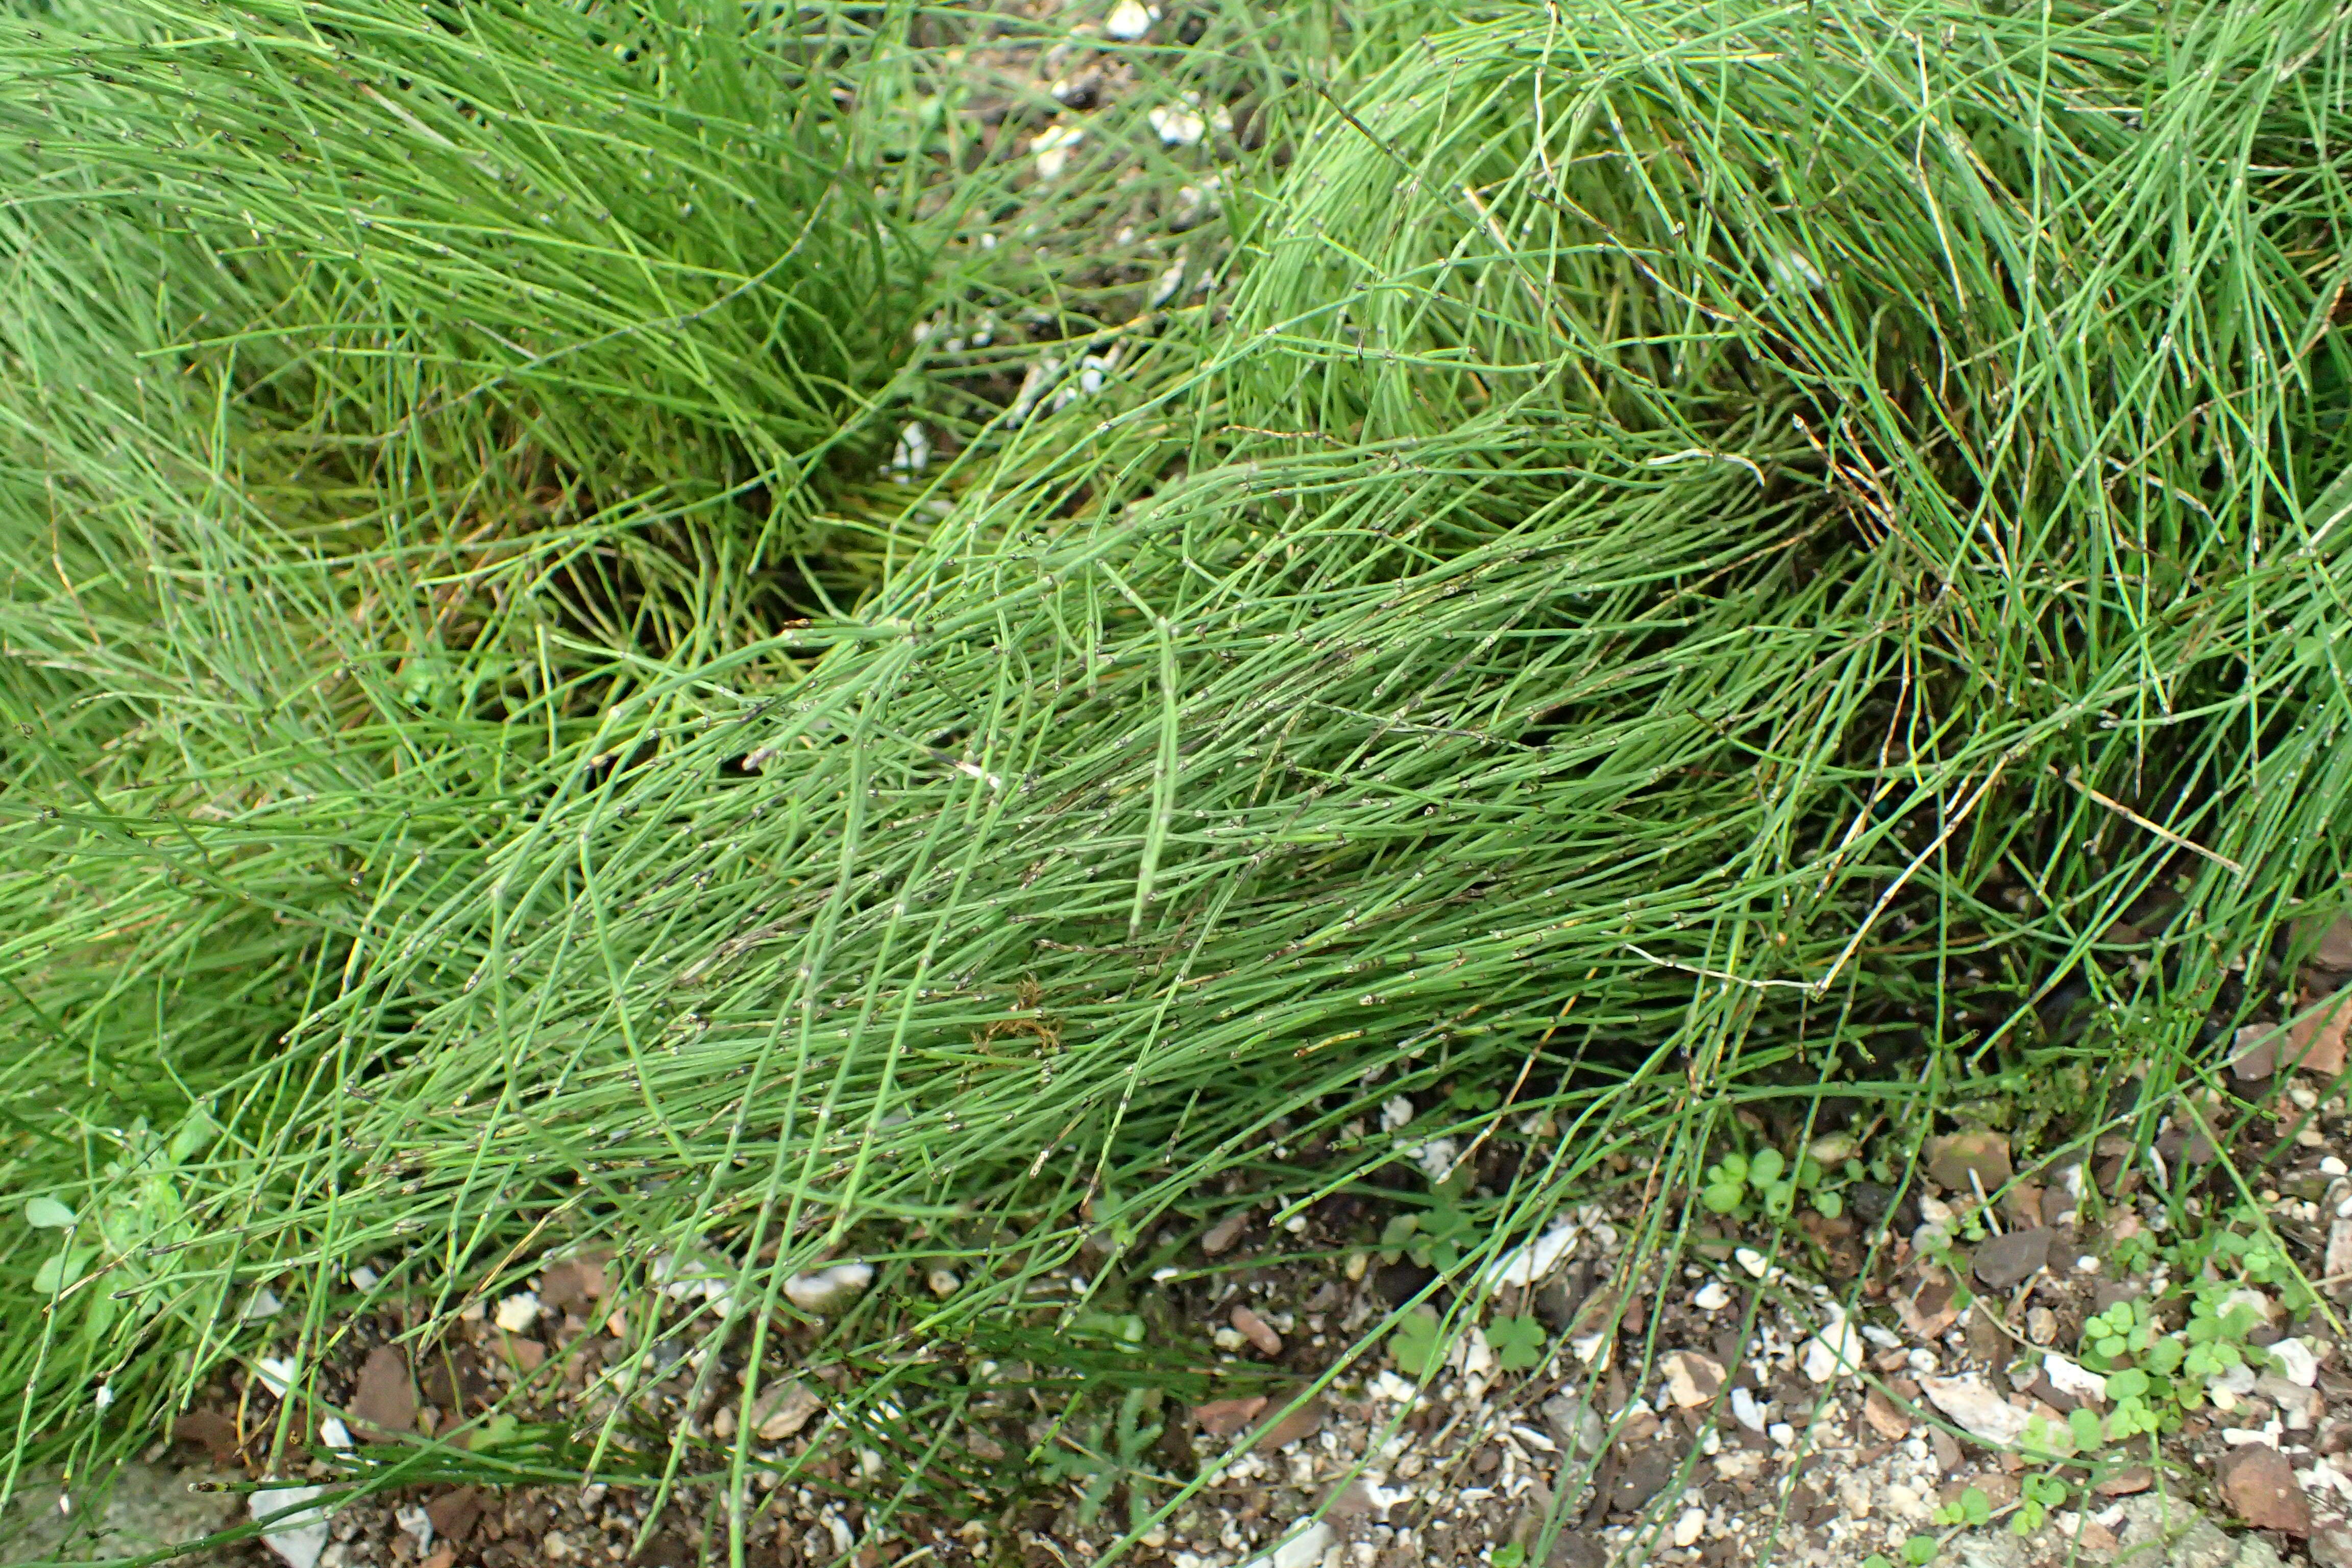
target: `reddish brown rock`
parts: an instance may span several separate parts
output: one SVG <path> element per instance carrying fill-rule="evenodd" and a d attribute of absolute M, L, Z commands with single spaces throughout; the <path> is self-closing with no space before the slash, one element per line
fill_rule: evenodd
<path fill-rule="evenodd" d="M 2236 1513 L 2255 1528 L 2280 1531 L 2298 1537 L 2308 1536 L 2312 1523 L 2311 1510 L 2287 1457 L 2265 1444 L 2252 1443 L 2234 1449 L 2223 1457 L 2217 1467 L 2217 1482 L 2221 1495 Z"/>
<path fill-rule="evenodd" d="M 1264 1395 L 1213 1401 L 1192 1408 L 1192 1415 L 1202 1430 L 1211 1436 L 1221 1437 L 1230 1436 L 1243 1429 L 1265 1407 L 1267 1401 Z"/>
<path fill-rule="evenodd" d="M 362 1426 L 362 1435 L 383 1440 L 415 1430 L 417 1409 L 416 1393 L 405 1356 L 395 1347 L 381 1344 L 371 1351 L 362 1366 L 349 1410 Z"/>
<path fill-rule="evenodd" d="M 1235 1306 L 1229 1318 L 1233 1328 L 1241 1334 L 1263 1355 L 1271 1358 L 1280 1355 L 1283 1343 L 1277 1332 L 1254 1311 L 1244 1306 Z"/>

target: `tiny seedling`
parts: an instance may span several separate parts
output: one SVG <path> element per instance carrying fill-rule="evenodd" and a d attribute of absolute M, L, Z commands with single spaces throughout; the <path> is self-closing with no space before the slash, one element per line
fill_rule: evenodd
<path fill-rule="evenodd" d="M 1759 1217 L 1788 1219 L 1801 1200 L 1825 1218 L 1837 1218 L 1844 1212 L 1843 1188 L 1871 1173 L 1873 1169 L 1850 1152 L 1849 1142 L 1842 1136 L 1822 1140 L 1790 1163 L 1779 1150 L 1768 1146 L 1748 1155 L 1731 1152 L 1706 1170 L 1701 1185 L 1701 1204 L 1712 1212 L 1740 1219 Z M 1840 1156 L 1832 1165 L 1817 1157 L 1816 1151 Z"/>

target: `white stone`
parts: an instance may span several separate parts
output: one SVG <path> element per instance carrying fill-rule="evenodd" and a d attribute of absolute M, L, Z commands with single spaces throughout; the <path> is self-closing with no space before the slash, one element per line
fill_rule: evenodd
<path fill-rule="evenodd" d="M 1753 1278 L 1762 1279 L 1769 1266 L 1763 1255 L 1752 1248 L 1743 1247 L 1735 1250 L 1734 1258 L 1740 1268 Z"/>
<path fill-rule="evenodd" d="M 1786 1448 L 1793 1445 L 1796 1434 L 1794 1426 L 1786 1421 L 1769 1425 L 1766 1434 L 1770 1441 L 1777 1447 Z"/>
<path fill-rule="evenodd" d="M 1487 1271 L 1490 1282 L 1498 1286 L 1528 1287 L 1546 1278 L 1575 1246 L 1580 1233 L 1576 1226 L 1563 1220 L 1530 1241 L 1514 1248 Z"/>
<path fill-rule="evenodd" d="M 1150 109 L 1146 117 L 1164 146 L 1196 145 L 1206 133 L 1207 122 L 1200 113 L 1188 107 L 1163 105 Z"/>
<path fill-rule="evenodd" d="M 1691 1305 L 1696 1310 L 1707 1312 L 1719 1311 L 1730 1304 L 1732 1298 L 1730 1289 L 1718 1279 L 1710 1279 L 1692 1295 Z"/>
<path fill-rule="evenodd" d="M 2217 1308 L 2217 1318 L 2225 1318 L 2235 1309 L 2243 1308 L 2251 1314 L 2252 1321 L 2257 1324 L 2268 1321 L 2274 1310 L 2270 1298 L 2261 1291 L 2250 1287 L 2242 1287 L 2231 1292 L 2221 1300 Z"/>
<path fill-rule="evenodd" d="M 1086 133 L 1081 128 L 1053 124 L 1039 132 L 1031 142 L 1037 175 L 1041 180 L 1051 181 L 1058 178 L 1065 171 L 1076 146 L 1084 141 Z"/>
<path fill-rule="evenodd" d="M 1283 1542 L 1269 1552 L 1250 1560 L 1242 1568 L 1318 1568 L 1333 1541 L 1333 1532 L 1329 1525 L 1318 1521 Z"/>
<path fill-rule="evenodd" d="M 291 1568 L 315 1568 L 329 1542 L 330 1529 L 326 1510 L 307 1509 L 269 1525 L 263 1537 L 265 1544 Z M 258 1523 L 275 1514 L 310 1503 L 326 1490 L 319 1485 L 259 1489 L 249 1494 L 248 1508 L 252 1518 Z"/>
<path fill-rule="evenodd" d="M 926 428 L 920 422 L 909 422 L 903 426 L 888 467 L 900 482 L 927 470 L 931 454 L 931 442 Z"/>
<path fill-rule="evenodd" d="M 525 1332 L 534 1324 L 540 1315 L 541 1304 L 535 1293 L 524 1291 L 504 1298 L 497 1307 L 494 1319 L 497 1327 L 510 1333 Z"/>
<path fill-rule="evenodd" d="M 2208 1393 L 2224 1393 L 2241 1398 L 2253 1394 L 2259 1376 L 2252 1367 L 2241 1362 L 2227 1366 L 2209 1381 Z"/>
<path fill-rule="evenodd" d="M 1673 1528 L 1673 1542 L 1677 1548 L 1688 1548 L 1698 1542 L 1706 1529 L 1706 1516 L 1703 1510 L 1694 1507 L 1685 1510 L 1676 1520 Z"/>
<path fill-rule="evenodd" d="M 2331 1154 L 2323 1158 L 2319 1163 L 2318 1168 L 2321 1173 L 2330 1176 L 2342 1176 L 2352 1173 L 2352 1168 L 2348 1168 L 2344 1161 L 2336 1155 Z"/>
<path fill-rule="evenodd" d="M 1881 1349 L 1893 1350 L 1905 1348 L 1905 1342 L 1900 1336 L 1879 1325 L 1874 1324 L 1862 1325 L 1861 1331 L 1865 1339 Z"/>
<path fill-rule="evenodd" d="M 2022 1437 L 2030 1418 L 2027 1413 L 2010 1405 L 1975 1373 L 1959 1376 L 1921 1378 L 1921 1386 L 1931 1402 L 1971 1435 L 1992 1446 L 2007 1447 Z"/>
<path fill-rule="evenodd" d="M 1810 290 L 1818 291 L 1826 287 L 1826 279 L 1811 259 L 1799 252 L 1788 251 L 1771 258 L 1769 263 L 1773 287 L 1780 289 L 1799 284 Z"/>
<path fill-rule="evenodd" d="M 327 1415 L 320 1423 L 320 1431 L 321 1443 L 331 1449 L 341 1450 L 352 1447 L 352 1440 L 346 1426 L 338 1416 Z"/>
<path fill-rule="evenodd" d="M 1712 1358 L 1689 1351 L 1676 1351 L 1662 1358 L 1660 1365 L 1666 1377 L 1666 1394 L 1671 1403 L 1680 1408 L 1695 1408 L 1707 1404 L 1723 1384 L 1725 1368 Z"/>
<path fill-rule="evenodd" d="M 1826 1383 L 1835 1376 L 1858 1371 L 1865 1352 L 1861 1336 L 1840 1310 L 1832 1309 L 1828 1324 L 1803 1346 L 1801 1366 L 1806 1376 L 1814 1383 Z"/>
<path fill-rule="evenodd" d="M 1458 1157 L 1460 1146 L 1458 1141 L 1451 1137 L 1435 1139 L 1415 1146 L 1406 1152 L 1433 1184 L 1443 1182 L 1450 1175 Z"/>
<path fill-rule="evenodd" d="M 255 1371 L 267 1389 L 280 1399 L 285 1398 L 300 1376 L 299 1363 L 291 1358 L 260 1357 L 254 1362 Z"/>
<path fill-rule="evenodd" d="M 2318 1360 L 2307 1343 L 2300 1338 L 2286 1338 L 2276 1342 L 2268 1349 L 2277 1361 L 2279 1373 L 2291 1383 L 2306 1389 L 2315 1385 L 2318 1369 Z"/>
<path fill-rule="evenodd" d="M 422 1554 L 429 1551 L 435 1536 L 435 1530 L 427 1509 L 422 1504 L 411 1503 L 396 1506 L 394 1511 L 396 1525 L 415 1540 L 416 1552 Z"/>
<path fill-rule="evenodd" d="M 1133 0 L 1120 0 L 1111 12 L 1104 26 L 1106 37 L 1123 42 L 1135 41 L 1144 37 L 1161 13 L 1155 7 L 1150 7 Z"/>
<path fill-rule="evenodd" d="M 871 1266 L 862 1262 L 848 1262 L 788 1278 L 782 1289 L 795 1307 L 814 1313 L 824 1313 L 845 1304 L 869 1286 L 874 1274 Z"/>
<path fill-rule="evenodd" d="M 1734 1417 L 1742 1426 L 1759 1435 L 1766 1431 L 1767 1420 L 1764 1409 L 1748 1388 L 1743 1384 L 1733 1389 L 1729 1398 L 1729 1408 Z"/>
<path fill-rule="evenodd" d="M 1383 1103 L 1381 1112 L 1381 1121 L 1384 1131 L 1394 1131 L 1400 1130 L 1411 1122 L 1415 1113 L 1412 1102 L 1408 1097 L 1397 1095 Z"/>
<path fill-rule="evenodd" d="M 2042 1362 L 2042 1370 L 2053 1387 L 2061 1393 L 2078 1398 L 2085 1397 L 2104 1401 L 2106 1397 L 2105 1377 L 2062 1355 L 2045 1352 Z"/>

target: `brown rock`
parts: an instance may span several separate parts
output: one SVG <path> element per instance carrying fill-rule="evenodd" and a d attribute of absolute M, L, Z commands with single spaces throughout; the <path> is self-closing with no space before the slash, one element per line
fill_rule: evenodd
<path fill-rule="evenodd" d="M 762 1388 L 751 1414 L 753 1428 L 763 1441 L 775 1442 L 793 1436 L 822 1407 L 822 1400 L 797 1377 L 789 1377 Z"/>
<path fill-rule="evenodd" d="M 1624 1455 L 1609 1493 L 1610 1506 L 1617 1511 L 1629 1514 L 1638 1513 L 1675 1479 L 1680 1468 L 1675 1457 L 1660 1445 L 1634 1448 Z"/>
<path fill-rule="evenodd" d="M 563 1260 L 542 1271 L 537 1292 L 542 1307 L 559 1315 L 577 1311 L 608 1294 L 609 1284 L 602 1259 L 592 1255 Z"/>
<path fill-rule="evenodd" d="M 461 1487 L 426 1503 L 425 1508 L 436 1537 L 454 1542 L 463 1542 L 480 1518 L 484 1508 L 484 1495 L 478 1488 Z"/>
<path fill-rule="evenodd" d="M 528 1335 L 505 1336 L 505 1349 L 509 1357 L 525 1373 L 535 1371 L 543 1363 L 547 1354 L 547 1349 L 542 1342 Z"/>
<path fill-rule="evenodd" d="M 2044 1189 L 2034 1183 L 2021 1180 L 2010 1189 L 2001 1201 L 2002 1213 L 2013 1227 L 2029 1228 L 2042 1226 L 2044 1222 Z M 2063 1204 L 2050 1205 L 2054 1209 L 2062 1207 Z"/>
<path fill-rule="evenodd" d="M 2136 1466 L 2119 1471 L 2100 1481 L 2095 1489 L 2101 1496 L 2115 1497 L 2136 1494 L 2147 1490 L 2154 1483 L 2153 1471 L 2147 1467 Z"/>
<path fill-rule="evenodd" d="M 1913 1424 L 1911 1419 L 1886 1394 L 1873 1387 L 1866 1393 L 1863 1414 L 1869 1426 L 1882 1437 L 1892 1440 L 1907 1435 Z"/>
<path fill-rule="evenodd" d="M 1263 1395 L 1211 1402 L 1192 1408 L 1191 1415 L 1202 1430 L 1213 1436 L 1223 1437 L 1241 1431 L 1265 1407 L 1268 1400 Z"/>
<path fill-rule="evenodd" d="M 2307 961 L 2314 967 L 2335 973 L 2352 972 L 2352 914 L 2337 916 L 2317 933 L 2316 943 Z M 2297 942 L 2309 939 L 2319 923 L 2315 918 L 2295 922 L 2294 935 Z"/>
<path fill-rule="evenodd" d="M 2241 1026 L 2233 1037 L 2231 1067 L 2234 1078 L 2249 1081 L 2266 1079 L 2273 1076 L 2278 1047 L 2282 1041 L 2282 1033 L 2273 1026 L 2257 1024 Z"/>
<path fill-rule="evenodd" d="M 2007 1137 L 1993 1131 L 1975 1131 L 1944 1135 L 1927 1140 L 1925 1152 L 1927 1174 L 1941 1187 L 1959 1194 L 1972 1193 L 1971 1172 L 1989 1197 L 2011 1179 L 2013 1173 Z"/>
<path fill-rule="evenodd" d="M 2298 1018 L 2289 1026 L 2286 1058 L 2297 1069 L 2320 1077 L 2332 1079 L 2342 1072 L 2345 1065 L 2347 1026 L 2352 1026 L 2352 992 L 2339 992 L 2323 997 L 2307 992 L 2302 996 Z"/>
<path fill-rule="evenodd" d="M 394 1346 L 380 1345 L 371 1351 L 362 1367 L 349 1412 L 362 1426 L 363 1435 L 388 1441 L 394 1435 L 414 1432 L 417 1407 L 416 1393 L 405 1355 Z"/>
<path fill-rule="evenodd" d="M 1277 1450 L 1312 1435 L 1319 1428 L 1324 1414 L 1324 1407 L 1319 1400 L 1310 1400 L 1306 1405 L 1284 1416 L 1271 1426 L 1251 1445 L 1253 1448 L 1264 1451 Z"/>
<path fill-rule="evenodd" d="M 1934 1342 L 1957 1321 L 1958 1313 L 1952 1304 L 1955 1295 L 1952 1285 L 1938 1275 L 1937 1279 L 1924 1280 L 1913 1293 L 1895 1295 L 1894 1302 L 1898 1318 L 1906 1332 L 1915 1340 Z"/>
<path fill-rule="evenodd" d="M 2239 1516 L 2257 1529 L 2274 1530 L 2301 1538 L 2311 1531 L 2311 1510 L 2294 1469 L 2286 1457 L 2266 1444 L 2256 1443 L 2235 1448 L 2222 1458 L 2216 1469 L 2217 1482 L 2221 1495 Z"/>
<path fill-rule="evenodd" d="M 1962 1461 L 1963 1452 L 1956 1439 L 1940 1426 L 1931 1428 L 1929 1438 L 1937 1470 L 1945 1473 L 1956 1468 Z"/>
<path fill-rule="evenodd" d="M 1235 1306 L 1230 1315 L 1231 1324 L 1263 1355 L 1269 1358 L 1276 1357 L 1281 1353 L 1283 1342 L 1277 1332 L 1253 1310 L 1244 1306 Z"/>
<path fill-rule="evenodd" d="M 2052 1230 L 2038 1226 L 1989 1238 L 1976 1248 L 1972 1261 L 1974 1274 L 1989 1289 L 2010 1291 L 2045 1267 L 2053 1239 Z"/>
<path fill-rule="evenodd" d="M 179 1441 L 203 1444 L 215 1466 L 227 1467 L 236 1460 L 240 1447 L 236 1420 L 226 1414 L 212 1410 L 195 1410 L 178 1417 L 173 1424 L 173 1436 Z"/>
<path fill-rule="evenodd" d="M 431 1554 L 425 1559 L 422 1568 L 454 1568 L 456 1558 L 455 1547 L 444 1542 L 436 1548 Z"/>
<path fill-rule="evenodd" d="M 1379 1508 L 1360 1478 L 1348 1479 L 1337 1486 L 1327 1496 L 1322 1516 L 1342 1531 L 1355 1521 L 1370 1520 Z M 1549 1505 L 1549 1493 L 1545 1493 L 1545 1502 Z"/>
<path fill-rule="evenodd" d="M 1242 1210 L 1229 1215 L 1209 1229 L 1200 1240 L 1203 1253 L 1214 1256 L 1228 1250 L 1238 1241 L 1247 1226 L 1249 1211 Z"/>

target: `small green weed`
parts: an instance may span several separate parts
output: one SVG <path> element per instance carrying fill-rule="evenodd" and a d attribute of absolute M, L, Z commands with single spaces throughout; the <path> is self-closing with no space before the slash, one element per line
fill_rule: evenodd
<path fill-rule="evenodd" d="M 1165 1426 L 1157 1417 L 1165 1400 L 1160 1389 L 1129 1389 L 1111 1414 L 1094 1415 L 1074 1415 L 1037 1459 L 1040 1477 L 1048 1484 L 1075 1484 L 1079 1491 L 1077 1516 L 1082 1522 L 1092 1523 L 1117 1491 L 1124 1487 L 1131 1528 L 1140 1529 L 1156 1506 L 1158 1479 L 1143 1462 Z"/>
<path fill-rule="evenodd" d="M 1384 1225 L 1381 1238 L 1381 1255 L 1384 1262 L 1392 1263 L 1408 1257 L 1414 1264 L 1450 1275 L 1460 1267 L 1465 1247 L 1475 1239 L 1478 1226 L 1449 1199 L 1444 1198 L 1426 1209 L 1397 1215 Z"/>
<path fill-rule="evenodd" d="M 1825 1218 L 1838 1218 L 1845 1210 L 1845 1188 L 1867 1176 L 1882 1182 L 1889 1177 L 1884 1160 L 1867 1163 L 1857 1156 L 1853 1141 L 1840 1134 L 1817 1140 L 1791 1163 L 1778 1149 L 1768 1146 L 1748 1155 L 1731 1152 L 1706 1171 L 1700 1200 L 1712 1212 L 1745 1221 L 1760 1216 L 1780 1221 L 1791 1217 L 1801 1199 Z"/>
<path fill-rule="evenodd" d="M 1497 1316 L 1486 1329 L 1486 1337 L 1498 1366 L 1507 1372 L 1527 1371 L 1542 1363 L 1550 1338 L 1541 1323 L 1534 1316 Z"/>
<path fill-rule="evenodd" d="M 1429 1369 L 1439 1349 L 1440 1318 L 1435 1309 L 1423 1304 L 1405 1313 L 1391 1331 L 1389 1342 L 1391 1353 L 1400 1372 L 1410 1377 L 1422 1377 Z"/>

